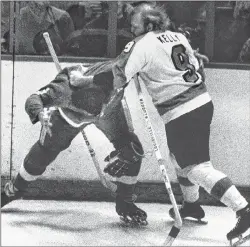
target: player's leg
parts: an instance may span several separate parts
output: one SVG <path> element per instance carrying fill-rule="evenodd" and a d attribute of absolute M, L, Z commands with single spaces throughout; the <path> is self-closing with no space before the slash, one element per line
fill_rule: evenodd
<path fill-rule="evenodd" d="M 223 173 L 214 168 L 211 162 L 207 161 L 195 166 L 191 169 L 187 175 L 190 180 L 191 181 L 201 186 L 211 195 L 236 212 L 236 214 L 238 221 L 234 229 L 227 234 L 227 238 L 230 240 L 238 236 L 246 231 L 250 226 L 250 206 L 244 197 L 240 193 L 236 187 L 228 177 Z"/>
<path fill-rule="evenodd" d="M 199 125 L 201 128 L 196 127 L 199 134 L 197 136 L 197 143 L 196 147 L 202 154 L 203 153 L 201 157 L 208 157 L 207 161 L 204 159 L 198 159 L 196 164 L 199 165 L 194 165 L 189 167 L 190 171 L 187 174 L 188 179 L 193 183 L 198 185 L 204 188 L 208 193 L 221 202 L 233 210 L 239 218 L 235 228 L 227 234 L 227 238 L 230 239 L 235 238 L 238 234 L 246 231 L 250 226 L 250 210 L 249 205 L 245 198 L 241 194 L 228 176 L 222 172 L 214 168 L 210 160 L 209 155 L 209 148 L 209 144 L 210 126 L 206 125 L 206 122 L 210 124 L 209 117 L 210 114 L 212 119 L 212 112 L 209 106 L 202 108 L 199 114 L 199 119 L 201 119 Z M 198 145 L 200 148 L 199 150 Z"/>
<path fill-rule="evenodd" d="M 186 176 L 190 166 L 200 163 L 204 161 L 210 160 L 209 149 L 209 143 L 210 127 L 213 111 L 213 106 L 211 102 L 178 118 L 171 121 L 165 125 L 168 145 L 171 155 L 172 160 L 176 168 L 176 173 L 183 195 L 183 204 L 180 209 L 180 213 L 183 218 L 188 217 L 197 218 L 200 223 L 205 214 L 199 203 L 199 185 L 190 181 L 190 179 Z M 173 208 L 170 211 L 170 216 L 173 216 Z"/>
<path fill-rule="evenodd" d="M 246 213 L 249 209 L 249 205 L 245 199 L 240 193 L 230 179 L 222 172 L 214 169 L 210 161 L 209 147 L 210 125 L 213 113 L 213 107 L 211 102 L 207 104 L 179 118 L 178 117 L 178 122 L 174 122 L 180 127 L 172 126 L 172 131 L 177 131 L 178 133 L 173 136 L 178 139 L 172 140 L 173 137 L 169 131 L 170 139 L 170 149 L 174 152 L 177 162 L 191 183 L 203 187 L 206 191 L 236 212 L 244 212 L 242 219 L 237 225 L 242 231 L 248 229 L 250 225 L 250 223 L 246 224 L 246 218 L 250 215 Z M 228 238 L 231 238 L 237 231 L 232 232 L 234 233 L 228 234 Z M 248 222 L 250 222 L 248 218 Z"/>
<path fill-rule="evenodd" d="M 71 126 L 63 119 L 58 111 L 53 111 L 51 118 L 51 122 L 53 125 L 51 128 L 52 136 L 50 137 L 47 133 L 43 145 L 39 140 L 33 145 L 24 159 L 24 160 L 17 175 L 10 181 L 6 183 L 5 188 L 5 194 L 9 197 L 15 199 L 21 196 L 22 194 L 28 186 L 30 182 L 35 180 L 41 176 L 45 171 L 47 167 L 58 155 L 62 151 L 68 148 L 75 136 L 79 133 L 79 129 L 75 128 Z"/>
<path fill-rule="evenodd" d="M 204 220 L 201 220 L 205 217 L 205 213 L 204 211 L 200 205 L 199 200 L 199 186 L 191 182 L 187 177 L 185 171 L 185 169 L 176 168 L 176 173 L 177 177 L 182 193 L 183 197 L 183 201 L 182 205 L 179 209 L 180 214 L 182 218 L 183 219 L 189 217 L 190 217 L 199 221 L 198 222 L 202 224 L 206 224 L 208 222 Z M 175 219 L 175 215 L 174 210 L 172 207 L 169 211 L 169 215 L 174 219 Z"/>
<path fill-rule="evenodd" d="M 244 237 L 243 235 L 250 227 L 250 206 L 248 202 L 248 205 L 242 209 L 237 211 L 236 214 L 236 218 L 237 216 L 238 220 L 235 227 L 229 232 L 227 234 L 227 238 L 230 242 L 231 245 L 236 246 L 239 244 L 241 244 L 250 239 L 250 234 L 246 234 Z M 234 239 L 236 239 L 236 240 L 233 244 Z M 238 241 L 237 239 L 238 237 Z"/>
<path fill-rule="evenodd" d="M 141 166 L 143 155 L 143 149 L 138 137 L 134 133 L 129 131 L 124 112 L 121 103 L 117 107 L 117 108 L 107 120 L 100 122 L 97 126 L 107 137 L 116 149 L 105 159 L 108 163 L 104 170 L 107 173 L 116 178 L 117 189 L 116 194 L 116 212 L 123 218 L 121 219 L 128 223 L 135 223 L 141 225 L 147 224 L 146 220 L 147 216 L 146 212 L 136 206 L 134 202 L 136 201 L 135 189 L 137 181 L 137 177 Z"/>

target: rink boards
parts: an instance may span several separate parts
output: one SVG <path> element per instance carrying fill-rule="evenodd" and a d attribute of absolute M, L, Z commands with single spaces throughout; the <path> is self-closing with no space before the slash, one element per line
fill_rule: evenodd
<path fill-rule="evenodd" d="M 250 155 L 248 151 L 250 131 L 249 80 L 250 72 L 246 70 L 239 70 L 217 69 L 207 68 L 207 87 L 214 101 L 215 109 L 211 133 L 211 153 L 212 161 L 216 167 L 225 172 L 237 185 L 247 189 L 250 185 L 249 174 L 249 169 Z M 15 62 L 14 75 L 13 78 L 13 65 L 12 61 L 1 61 L 2 111 L 2 151 L 2 176 L 8 177 L 11 169 L 12 174 L 16 173 L 23 159 L 31 146 L 38 138 L 40 128 L 39 124 L 32 125 L 27 115 L 24 110 L 24 104 L 27 97 L 31 94 L 54 78 L 56 74 L 56 70 L 52 62 L 33 62 L 19 61 Z M 98 177 L 93 164 L 81 136 L 79 134 L 68 149 L 59 155 L 57 159 L 49 166 L 42 179 L 49 182 L 71 181 L 67 187 L 79 182 L 97 181 Z M 152 145 L 148 136 L 138 102 L 133 83 L 127 89 L 126 94 L 127 100 L 132 114 L 135 130 L 142 142 L 147 155 L 144 160 L 139 178 L 140 182 L 151 183 L 155 186 L 162 181 L 160 172 L 153 154 L 152 153 Z M 111 145 L 103 134 L 93 126 L 89 126 L 86 131 L 91 143 L 96 151 L 98 159 L 102 167 L 105 165 L 103 159 L 112 149 Z M 163 125 L 151 102 L 149 96 L 145 93 L 146 101 L 153 123 L 163 156 L 168 160 L 168 150 Z M 176 181 L 172 166 L 169 161 L 169 175 L 172 181 Z M 62 63 L 62 67 L 72 65 L 68 63 Z M 12 98 L 14 97 L 14 107 L 12 107 Z M 12 83 L 14 78 L 14 86 Z"/>

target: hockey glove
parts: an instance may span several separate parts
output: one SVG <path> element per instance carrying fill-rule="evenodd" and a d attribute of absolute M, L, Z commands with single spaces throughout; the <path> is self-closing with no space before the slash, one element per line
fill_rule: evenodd
<path fill-rule="evenodd" d="M 46 108 L 45 107 L 43 111 L 39 113 L 38 117 L 43 129 L 43 131 L 44 131 L 49 134 L 50 138 L 52 136 L 51 129 L 50 129 L 52 126 L 52 122 L 51 124 L 50 119 L 53 109 Z"/>
<path fill-rule="evenodd" d="M 79 65 L 75 66 L 73 66 L 68 68 L 68 74 L 71 87 L 72 86 L 76 88 L 81 88 L 88 87 L 93 81 L 93 76 L 85 76 L 84 73 L 86 69 L 83 68 L 83 66 Z"/>
<path fill-rule="evenodd" d="M 142 162 L 141 161 L 143 156 L 143 150 L 141 146 L 134 142 L 130 142 L 129 144 L 123 147 L 119 150 L 112 151 L 105 159 L 104 161 L 109 163 L 108 164 L 104 169 L 104 172 L 114 177 L 129 176 L 135 176 L 137 172 L 137 164 Z"/>

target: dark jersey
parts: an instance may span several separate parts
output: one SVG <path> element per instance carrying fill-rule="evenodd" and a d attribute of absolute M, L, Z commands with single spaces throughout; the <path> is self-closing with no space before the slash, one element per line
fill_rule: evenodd
<path fill-rule="evenodd" d="M 29 97 L 26 102 L 25 107 L 26 110 L 33 124 L 38 121 L 38 114 L 42 111 L 44 107 L 56 107 L 59 109 L 60 113 L 65 120 L 74 127 L 79 127 L 85 123 L 92 122 L 98 114 L 100 114 L 103 104 L 106 104 L 113 89 L 113 78 L 111 68 L 112 61 L 106 61 L 97 63 L 87 69 L 83 74 L 86 75 L 95 75 L 93 83 L 83 88 L 78 88 L 71 85 L 69 78 L 70 71 L 79 69 L 82 65 L 79 65 L 65 68 L 47 85 L 43 87 Z"/>

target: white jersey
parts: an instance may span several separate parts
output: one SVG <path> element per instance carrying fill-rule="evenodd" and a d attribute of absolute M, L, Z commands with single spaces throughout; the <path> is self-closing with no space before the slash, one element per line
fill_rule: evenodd
<path fill-rule="evenodd" d="M 211 99 L 207 92 L 202 76 L 198 71 L 200 66 L 198 61 L 194 54 L 194 52 L 185 36 L 181 33 L 166 31 L 164 32 L 150 32 L 128 43 L 122 53 L 118 58 L 113 69 L 115 79 L 114 81 L 117 86 L 121 86 L 132 79 L 135 75 L 139 73 L 139 80 L 145 84 L 150 95 L 161 116 L 167 122 L 210 101 Z M 184 106 L 186 103 L 187 107 Z"/>

